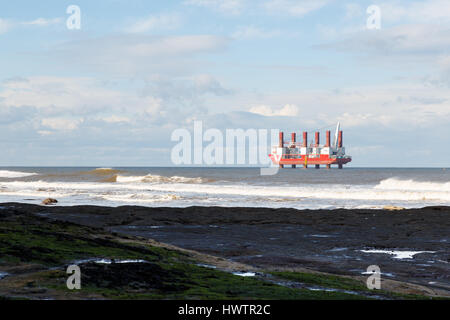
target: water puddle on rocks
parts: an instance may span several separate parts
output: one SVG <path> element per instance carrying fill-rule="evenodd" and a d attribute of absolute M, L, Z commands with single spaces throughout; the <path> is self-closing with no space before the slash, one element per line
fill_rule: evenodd
<path fill-rule="evenodd" d="M 108 259 L 90 258 L 92 259 L 79 260 L 74 262 L 74 264 L 78 265 L 79 264 L 89 263 L 106 264 L 121 264 L 140 263 L 148 263 L 148 261 L 144 260 L 134 260 L 130 259 L 128 260 L 112 259 Z"/>
<path fill-rule="evenodd" d="M 265 275 L 267 278 L 267 280 L 278 285 L 296 289 L 304 289 L 314 291 L 333 292 L 342 293 L 375 299 L 385 299 L 387 298 L 374 294 L 369 294 L 361 292 L 354 291 L 341 289 L 332 288 L 319 286 L 313 286 L 300 282 L 276 279 L 269 275 Z"/>
<path fill-rule="evenodd" d="M 395 276 L 395 275 L 391 273 L 387 273 L 381 272 L 380 274 L 381 276 L 385 276 L 394 278 Z M 372 275 L 375 273 L 371 272 L 364 271 L 356 270 L 362 274 L 360 275 Z M 354 269 L 353 271 L 355 271 Z"/>
<path fill-rule="evenodd" d="M 316 286 L 306 285 L 308 284 L 293 281 L 278 279 L 274 277 L 270 274 L 257 272 L 247 271 L 240 271 L 238 272 L 230 272 L 234 275 L 244 277 L 257 277 L 264 280 L 281 286 L 299 289 L 299 288 L 313 291 L 336 292 L 344 293 L 354 295 L 372 298 L 373 299 L 385 299 L 385 297 L 380 296 L 376 295 L 366 294 L 360 292 L 348 290 Z M 204 264 L 197 264 L 197 266 L 214 269 L 218 268 L 215 266 Z M 222 270 L 228 272 L 230 271 Z"/>
<path fill-rule="evenodd" d="M 305 237 L 323 238 L 329 238 L 336 237 L 336 235 L 326 234 L 314 234 L 310 235 L 305 235 Z"/>
<path fill-rule="evenodd" d="M 340 252 L 348 250 L 348 248 L 342 247 L 343 248 L 338 247 L 336 248 L 334 248 L 327 251 L 332 252 Z"/>
<path fill-rule="evenodd" d="M 365 253 L 382 254 L 388 254 L 393 256 L 393 259 L 400 259 L 398 260 L 407 259 L 413 259 L 415 255 L 425 253 L 435 253 L 435 251 L 405 251 L 387 250 L 383 250 L 371 249 L 369 250 L 360 250 L 360 251 Z"/>
<path fill-rule="evenodd" d="M 234 272 L 230 272 L 234 275 L 244 277 L 254 277 L 258 274 L 257 273 L 249 271 L 238 271 Z M 212 265 L 198 263 L 197 266 L 212 269 L 217 269 L 217 267 Z M 229 272 L 231 271 L 224 270 L 222 271 Z"/>
<path fill-rule="evenodd" d="M 256 273 L 254 272 L 233 272 L 233 275 L 244 277 L 255 277 L 256 275 Z"/>
<path fill-rule="evenodd" d="M 204 264 L 198 263 L 200 264 L 196 264 L 197 266 L 207 268 L 213 269 L 217 269 L 217 267 L 212 265 Z"/>
<path fill-rule="evenodd" d="M 0 272 L 0 280 L 8 276 L 9 274 L 5 272 Z"/>

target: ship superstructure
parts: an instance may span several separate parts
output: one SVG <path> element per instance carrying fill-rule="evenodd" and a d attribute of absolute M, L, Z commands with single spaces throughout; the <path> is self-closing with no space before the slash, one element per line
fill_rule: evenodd
<path fill-rule="evenodd" d="M 279 132 L 279 142 L 278 146 L 273 146 L 269 156 L 273 163 L 281 168 L 288 165 L 295 169 L 298 166 L 302 166 L 307 169 L 309 165 L 314 165 L 316 169 L 320 169 L 321 164 L 328 169 L 333 165 L 337 165 L 339 169 L 343 169 L 343 165 L 352 161 L 352 157 L 345 154 L 345 149 L 343 146 L 343 132 L 340 128 L 340 123 L 338 123 L 333 141 L 331 141 L 331 131 L 326 130 L 326 143 L 323 145 L 320 144 L 320 131 L 315 132 L 314 140 L 308 143 L 308 132 L 303 132 L 303 142 L 297 142 L 296 133 L 291 133 L 291 141 L 287 142 L 284 141 L 284 132 Z"/>

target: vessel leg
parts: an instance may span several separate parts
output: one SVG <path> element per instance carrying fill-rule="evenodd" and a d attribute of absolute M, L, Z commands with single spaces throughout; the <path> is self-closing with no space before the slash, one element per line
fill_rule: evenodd
<path fill-rule="evenodd" d="M 295 169 L 296 167 L 296 165 L 292 165 L 292 168 Z"/>
<path fill-rule="evenodd" d="M 280 168 L 284 168 L 284 165 L 282 164 L 279 165 Z"/>
<path fill-rule="evenodd" d="M 339 164 L 339 169 L 343 169 L 343 165 L 341 164 Z"/>
<path fill-rule="evenodd" d="M 327 164 L 326 167 L 326 169 L 331 169 L 331 165 L 329 164 Z"/>
<path fill-rule="evenodd" d="M 306 169 L 308 168 L 308 165 L 303 165 L 303 168 Z"/>
<path fill-rule="evenodd" d="M 320 169 L 320 165 L 315 165 L 315 169 Z"/>

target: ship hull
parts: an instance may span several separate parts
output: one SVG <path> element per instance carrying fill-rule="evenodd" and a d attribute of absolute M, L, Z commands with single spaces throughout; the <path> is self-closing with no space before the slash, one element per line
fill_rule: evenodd
<path fill-rule="evenodd" d="M 285 158 L 277 159 L 276 155 L 271 154 L 269 156 L 272 161 L 276 165 L 333 165 L 344 165 L 352 161 L 352 159 L 348 157 L 336 158 L 331 158 L 327 155 L 315 156 L 308 155 L 306 161 L 304 156 L 293 158 Z"/>

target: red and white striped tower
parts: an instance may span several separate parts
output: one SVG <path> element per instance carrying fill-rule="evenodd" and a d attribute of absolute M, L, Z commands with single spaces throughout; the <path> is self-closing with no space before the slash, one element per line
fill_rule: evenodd
<path fill-rule="evenodd" d="M 316 132 L 315 135 L 315 142 L 316 152 L 319 152 L 319 149 L 318 149 L 320 142 L 320 132 Z M 320 169 L 320 164 L 316 164 L 315 167 L 316 169 Z"/>
<path fill-rule="evenodd" d="M 283 148 L 284 146 L 284 132 L 280 132 L 279 135 L 279 148 Z M 280 168 L 284 168 L 284 165 L 280 164 L 279 165 Z"/>
<path fill-rule="evenodd" d="M 329 148 L 331 145 L 331 132 L 332 131 L 328 130 L 326 132 L 326 143 L 325 147 Z M 326 167 L 327 169 L 331 169 L 331 165 L 329 164 L 327 164 Z"/>
<path fill-rule="evenodd" d="M 302 147 L 307 148 L 308 146 L 308 132 L 303 132 L 303 142 Z M 303 166 L 306 170 L 308 167 L 306 160 L 305 161 L 305 162 Z M 305 158 L 307 158 L 307 152 L 305 155 Z"/>
<path fill-rule="evenodd" d="M 331 132 L 332 131 L 328 130 L 326 132 L 326 143 L 325 147 L 330 147 L 331 137 Z"/>
<path fill-rule="evenodd" d="M 294 149 L 295 148 L 296 138 L 296 134 L 295 132 L 291 134 L 291 145 Z M 296 168 L 296 166 L 294 163 L 291 167 L 294 169 Z"/>

